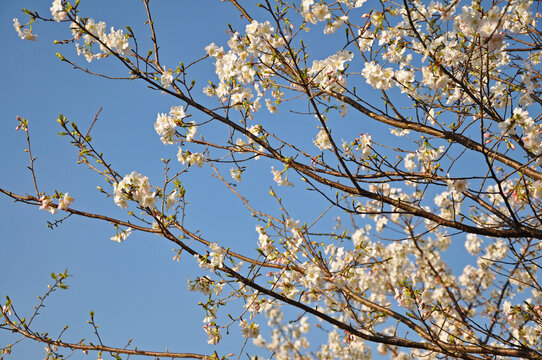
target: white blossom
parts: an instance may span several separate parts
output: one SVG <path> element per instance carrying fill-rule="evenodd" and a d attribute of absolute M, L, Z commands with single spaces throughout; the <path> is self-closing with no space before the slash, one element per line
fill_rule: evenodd
<path fill-rule="evenodd" d="M 250 324 L 244 319 L 240 321 L 239 325 L 241 328 L 241 332 L 243 337 L 246 338 L 255 338 L 259 335 L 260 331 L 260 326 L 252 321 Z"/>
<path fill-rule="evenodd" d="M 473 255 L 477 255 L 481 250 L 481 246 L 483 242 L 484 241 L 475 234 L 467 234 L 466 239 L 465 246 L 468 252 Z"/>
<path fill-rule="evenodd" d="M 173 139 L 176 132 L 175 128 L 176 126 L 176 122 L 174 118 L 163 113 L 157 115 L 157 119 L 154 125 L 154 128 L 157 134 L 161 136 L 160 139 L 165 145 L 173 144 L 174 143 Z"/>
<path fill-rule="evenodd" d="M 66 193 L 59 199 L 58 210 L 67 210 L 74 200 L 68 193 Z"/>
<path fill-rule="evenodd" d="M 328 135 L 327 135 L 326 131 L 322 129 L 318 133 L 316 137 L 317 138 L 313 140 L 313 143 L 321 150 L 330 150 L 332 149 L 332 145 Z"/>
<path fill-rule="evenodd" d="M 134 171 L 132 173 L 127 175 L 118 183 L 114 184 L 114 198 L 115 204 L 124 209 L 128 206 L 127 200 L 133 200 L 138 202 L 141 207 L 153 207 L 156 200 L 156 193 L 152 191 L 152 189 L 149 183 L 148 178 Z"/>
<path fill-rule="evenodd" d="M 394 84 L 393 80 L 394 72 L 392 68 L 383 68 L 378 64 L 373 61 L 371 62 L 366 62 L 362 71 L 362 75 L 366 80 L 367 84 L 371 85 L 373 88 L 378 89 L 387 90 L 391 88 Z"/>
<path fill-rule="evenodd" d="M 117 229 L 117 233 L 115 236 L 111 237 L 111 240 L 116 242 L 120 243 L 126 239 L 131 233 L 132 232 L 132 228 L 127 228 L 127 229 L 123 231 L 118 231 Z"/>
<path fill-rule="evenodd" d="M 18 22 L 20 21 L 16 18 L 14 18 L 13 21 L 13 26 L 19 37 L 24 40 L 37 41 L 38 36 L 32 33 L 30 28 L 24 28 L 23 30 L 23 26 Z"/>
<path fill-rule="evenodd" d="M 67 15 L 67 14 L 62 5 L 62 0 L 54 0 L 50 8 L 51 13 L 53 17 L 56 22 L 59 22 L 66 19 Z"/>
<path fill-rule="evenodd" d="M 168 88 L 170 87 L 173 82 L 173 75 L 171 69 L 168 70 L 163 72 L 160 79 L 162 86 L 167 89 Z"/>
<path fill-rule="evenodd" d="M 281 171 L 275 170 L 274 167 L 271 167 L 271 171 L 273 175 L 273 179 L 275 183 L 280 186 L 289 186 L 294 187 L 293 183 L 292 183 L 289 181 L 287 176 L 283 178 L 284 169 L 283 171 Z"/>
<path fill-rule="evenodd" d="M 178 161 L 182 164 L 193 165 L 199 166 L 197 167 L 202 167 L 205 162 L 205 158 L 203 154 L 201 153 L 194 153 L 187 151 L 183 151 L 180 147 L 177 154 Z"/>

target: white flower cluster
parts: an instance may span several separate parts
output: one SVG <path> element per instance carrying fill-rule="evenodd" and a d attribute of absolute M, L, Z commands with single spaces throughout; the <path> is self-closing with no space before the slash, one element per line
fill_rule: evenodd
<path fill-rule="evenodd" d="M 537 180 L 532 183 L 530 187 L 530 190 L 533 196 L 538 199 L 542 199 L 542 182 L 541 180 Z"/>
<path fill-rule="evenodd" d="M 185 139 L 187 141 L 192 141 L 196 135 L 197 133 L 198 126 L 196 125 L 195 121 L 191 121 L 189 126 L 187 127 L 188 129 Z"/>
<path fill-rule="evenodd" d="M 369 159 L 373 153 L 372 144 L 372 136 L 368 133 L 362 134 L 357 138 L 350 142 L 343 140 L 342 147 L 345 155 L 350 158 L 355 159 L 361 162 Z M 319 136 L 314 142 L 316 146 L 320 148 L 319 144 L 320 145 L 326 145 L 325 140 L 327 139 L 323 136 Z M 324 132 L 322 135 L 326 135 Z M 328 145 L 331 145 L 330 141 Z"/>
<path fill-rule="evenodd" d="M 424 142 L 419 148 L 416 153 L 418 161 L 423 168 L 425 172 L 429 172 L 432 170 L 434 162 L 441 156 L 444 151 L 445 147 L 440 145 L 438 148 L 431 147 L 427 142 Z"/>
<path fill-rule="evenodd" d="M 220 341 L 222 338 L 219 327 L 216 324 L 212 323 L 208 323 L 203 326 L 204 329 L 209 338 L 208 340 L 208 344 L 217 345 Z"/>
<path fill-rule="evenodd" d="M 37 41 L 38 36 L 32 33 L 31 28 L 24 28 L 24 26 L 20 24 L 18 18 L 14 18 L 13 21 L 13 26 L 19 37 L 24 40 L 35 41 Z"/>
<path fill-rule="evenodd" d="M 318 132 L 316 139 L 312 140 L 316 147 L 317 147 L 321 150 L 330 150 L 332 149 L 332 145 L 331 141 L 329 137 L 324 129 L 323 129 Z"/>
<path fill-rule="evenodd" d="M 279 186 L 289 186 L 294 187 L 294 185 L 292 182 L 288 181 L 288 176 L 286 175 L 283 179 L 283 175 L 286 171 L 286 169 L 285 169 L 281 171 L 275 170 L 274 167 L 271 167 L 271 172 L 273 175 L 273 179 L 275 183 Z"/>
<path fill-rule="evenodd" d="M 440 217 L 451 220 L 456 216 L 460 214 L 461 208 L 461 202 L 463 201 L 463 197 L 460 192 L 455 190 L 449 191 L 445 191 L 441 193 L 436 195 L 434 199 L 434 203 L 439 207 L 440 211 Z"/>
<path fill-rule="evenodd" d="M 403 164 L 406 170 L 411 171 L 412 171 L 416 168 L 416 164 L 414 160 L 414 157 L 417 156 L 413 153 L 408 153 L 410 154 L 405 155 L 403 159 Z"/>
<path fill-rule="evenodd" d="M 225 101 L 229 96 L 231 104 L 238 110 L 245 109 L 250 114 L 259 110 L 261 97 L 264 95 L 263 91 L 267 87 L 265 79 L 272 75 L 269 70 L 276 61 L 273 55 L 275 51 L 283 45 L 284 39 L 274 35 L 275 30 L 269 22 L 260 23 L 253 21 L 245 27 L 246 36 L 244 37 L 236 31 L 231 37 L 228 42 L 229 49 L 226 53 L 223 48 L 213 43 L 204 48 L 209 56 L 216 58 L 215 71 L 220 81 L 218 86 L 212 85 L 205 88 L 204 93 L 210 96 L 217 96 L 221 101 Z M 270 100 L 266 98 L 266 103 L 271 112 L 275 109 Z M 276 100 L 280 101 L 280 92 L 274 91 L 272 93 Z M 255 99 L 250 84 L 254 85 L 257 95 Z M 263 80 L 256 82 L 258 73 Z M 257 63 L 253 59 L 258 59 Z"/>
<path fill-rule="evenodd" d="M 68 193 L 66 193 L 59 199 L 58 210 L 67 210 L 74 200 Z"/>
<path fill-rule="evenodd" d="M 382 68 L 380 65 L 373 61 L 369 62 L 365 62 L 364 67 L 362 74 L 365 78 L 367 83 L 376 89 L 389 90 L 394 84 L 393 78 L 394 74 L 393 69 L 389 67 L 387 68 Z"/>
<path fill-rule="evenodd" d="M 308 340 L 304 335 L 310 332 L 310 325 L 305 315 L 296 321 L 283 321 L 284 315 L 276 303 L 272 306 L 266 306 L 265 312 L 265 316 L 268 320 L 267 324 L 272 330 L 270 336 L 272 338 L 266 341 L 261 334 L 253 340 L 254 344 L 259 347 L 263 347 L 273 354 L 274 358 L 279 359 L 297 359 L 303 350 L 308 348 L 310 344 Z M 328 358 L 323 357 L 322 359 L 330 359 L 334 357 Z"/>
<path fill-rule="evenodd" d="M 356 336 L 350 335 L 342 336 L 337 331 L 333 331 L 328 334 L 327 343 L 322 346 L 318 353 L 318 358 L 327 360 L 338 359 L 344 360 L 349 359 L 372 359 L 371 353 L 371 349 L 364 340 Z"/>
<path fill-rule="evenodd" d="M 62 0 L 54 0 L 50 8 L 51 13 L 55 21 L 58 22 L 65 20 L 67 16 L 67 12 L 65 11 L 63 6 L 62 4 Z"/>
<path fill-rule="evenodd" d="M 353 52 L 343 50 L 323 60 L 315 60 L 308 72 L 312 77 L 311 80 L 317 85 L 324 89 L 341 92 L 343 91 L 346 84 L 346 80 L 342 74 L 345 69 L 345 63 L 353 59 Z"/>
<path fill-rule="evenodd" d="M 120 207 L 124 209 L 128 207 L 128 200 L 137 201 L 141 207 L 153 207 L 156 200 L 156 192 L 153 192 L 148 178 L 134 171 L 132 173 L 127 175 L 118 183 L 114 185 L 114 202 Z"/>
<path fill-rule="evenodd" d="M 274 244 L 273 245 L 273 240 L 266 234 L 265 229 L 264 227 L 260 226 L 256 226 L 256 230 L 259 235 L 258 240 L 259 247 L 266 256 L 268 256 L 275 253 L 277 250 Z"/>
<path fill-rule="evenodd" d="M 315 24 L 319 21 L 323 21 L 327 20 L 331 18 L 331 13 L 328 8 L 326 4 L 320 3 L 315 4 L 313 0 L 302 0 L 302 11 L 301 15 L 304 17 L 305 21 Z"/>
<path fill-rule="evenodd" d="M 361 151 L 361 155 L 360 158 L 364 160 L 368 160 L 372 153 L 372 138 L 370 134 L 366 133 L 367 134 L 360 134 L 359 138 L 357 140 L 356 138 L 357 149 L 355 150 Z"/>
<path fill-rule="evenodd" d="M 324 34 L 331 34 L 336 32 L 344 23 L 348 21 L 348 16 L 344 15 L 339 17 L 334 21 L 328 21 L 328 22 L 324 29 Z"/>
<path fill-rule="evenodd" d="M 200 292 L 205 295 L 213 295 L 211 294 L 219 295 L 221 294 L 225 283 L 221 282 L 214 281 L 208 276 L 201 277 L 197 277 L 194 281 L 187 280 L 188 291 L 195 291 Z"/>
<path fill-rule="evenodd" d="M 222 267 L 224 259 L 226 252 L 226 250 L 218 245 L 217 243 L 214 243 L 210 245 L 211 251 L 209 258 L 210 264 L 213 269 L 217 268 Z"/>
<path fill-rule="evenodd" d="M 502 27 L 505 24 L 502 20 L 503 14 L 500 12 L 498 7 L 490 7 L 483 17 L 482 17 L 480 12 L 475 10 L 472 6 L 462 6 L 462 13 L 455 18 L 455 25 L 459 31 L 472 38 L 473 37 L 480 36 L 485 39 L 490 38 L 489 42 L 490 52 L 501 45 L 503 40 Z"/>
<path fill-rule="evenodd" d="M 171 69 L 168 70 L 163 72 L 160 79 L 161 81 L 162 86 L 167 89 L 168 88 L 170 87 L 173 82 L 173 75 Z"/>
<path fill-rule="evenodd" d="M 175 128 L 177 124 L 173 118 L 164 113 L 158 114 L 157 119 L 154 125 L 154 128 L 157 134 L 160 135 L 160 139 L 164 145 L 173 144 L 173 138 L 176 132 Z"/>
<path fill-rule="evenodd" d="M 528 298 L 522 305 L 512 305 L 511 302 L 507 300 L 503 302 L 502 309 L 509 326 L 512 328 L 512 335 L 514 339 L 514 343 L 518 345 L 526 343 L 529 344 L 536 344 L 540 343 L 540 331 L 539 327 L 525 326 L 525 318 L 532 318 L 533 314 L 537 318 L 542 315 L 542 306 L 536 304 L 532 298 Z"/>
<path fill-rule="evenodd" d="M 465 247 L 469 253 L 473 255 L 477 255 L 481 250 L 481 247 L 483 243 L 483 240 L 475 234 L 467 234 L 466 238 Z"/>
<path fill-rule="evenodd" d="M 448 85 L 451 80 L 449 77 L 441 73 L 440 69 L 432 66 L 422 67 L 423 80 L 423 84 L 427 85 L 430 89 L 434 90 L 438 90 L 443 88 Z"/>
<path fill-rule="evenodd" d="M 327 21 L 327 24 L 324 30 L 324 34 L 330 34 L 334 32 L 346 22 L 348 18 L 347 16 L 338 16 L 335 20 L 331 22 L 332 14 L 328 7 L 325 3 L 317 3 L 313 0 L 302 0 L 301 7 L 301 14 L 306 22 L 317 24 L 318 22 Z M 344 4 L 349 8 L 357 8 L 362 6 L 366 0 L 341 0 L 337 2 Z"/>
<path fill-rule="evenodd" d="M 125 230 L 118 230 L 117 228 L 117 234 L 109 239 L 113 241 L 120 243 L 126 239 L 131 233 L 133 229 L 132 228 L 128 228 Z"/>
<path fill-rule="evenodd" d="M 183 124 L 182 120 L 187 116 L 185 113 L 183 106 L 173 106 L 170 110 L 169 115 L 163 114 L 165 113 L 158 114 L 157 119 L 154 125 L 154 128 L 157 134 L 161 136 L 161 141 L 166 145 L 175 143 L 173 140 L 176 133 L 175 127 L 179 124 Z M 188 139 L 188 135 L 186 140 L 190 140 L 195 136 L 196 130 L 196 126 L 191 126 L 189 131 L 190 139 Z"/>
<path fill-rule="evenodd" d="M 82 46 L 76 42 L 77 53 L 84 56 L 89 63 L 95 59 L 99 59 L 109 55 L 111 49 L 124 56 L 130 55 L 131 47 L 128 41 L 129 35 L 125 35 L 122 29 L 116 30 L 112 26 L 109 33 L 106 32 L 106 23 L 102 21 L 97 23 L 91 17 L 85 21 L 78 17 L 76 21 L 71 23 L 70 27 L 75 40 L 79 40 L 82 36 L 84 43 Z M 95 52 L 94 47 L 97 43 L 101 52 Z"/>
<path fill-rule="evenodd" d="M 244 319 L 240 321 L 239 325 L 241 328 L 241 332 L 243 337 L 246 338 L 257 338 L 260 332 L 260 326 L 254 322 L 249 323 Z"/>
<path fill-rule="evenodd" d="M 520 126 L 524 132 L 534 126 L 534 120 L 530 117 L 528 112 L 520 108 L 515 108 L 513 112 L 513 116 L 498 124 L 498 126 L 501 131 L 503 135 L 517 135 L 517 126 Z"/>
<path fill-rule="evenodd" d="M 261 134 L 263 133 L 263 129 L 261 125 L 259 124 L 251 126 L 247 129 L 251 134 L 257 137 Z M 247 135 L 247 140 L 248 144 L 252 145 L 255 143 L 253 139 Z"/>
<path fill-rule="evenodd" d="M 455 192 L 459 193 L 463 193 L 467 191 L 468 189 L 468 185 L 466 180 L 462 179 L 457 179 L 453 180 L 447 180 L 448 186 L 449 189 Z"/>
<path fill-rule="evenodd" d="M 303 267 L 305 271 L 304 277 L 301 280 L 301 282 L 305 288 L 312 289 L 323 289 L 326 282 L 326 278 L 325 274 L 322 270 L 318 264 L 310 263 L 303 263 Z"/>
<path fill-rule="evenodd" d="M 197 254 L 193 255 L 198 261 L 200 267 L 205 270 L 210 270 L 214 272 L 217 269 L 223 266 L 223 262 L 226 254 L 226 250 L 218 245 L 217 243 L 213 243 L 209 245 L 211 251 L 208 255 L 204 256 L 200 256 Z"/>
<path fill-rule="evenodd" d="M 182 164 L 186 164 L 190 166 L 195 165 L 199 167 L 202 167 L 205 161 L 205 156 L 201 153 L 193 153 L 189 151 L 183 151 L 180 147 L 177 154 L 178 161 Z"/>
<path fill-rule="evenodd" d="M 370 239 L 368 235 L 371 229 L 371 225 L 366 225 L 366 227 L 364 228 L 358 228 L 352 235 L 352 240 L 355 247 L 358 248 L 362 247 L 368 243 L 369 243 Z"/>
<path fill-rule="evenodd" d="M 230 168 L 230 175 L 232 178 L 233 179 L 238 182 L 241 182 L 242 178 L 242 170 L 241 170 L 237 168 Z"/>
<path fill-rule="evenodd" d="M 503 122 L 499 123 L 499 128 L 501 131 L 503 136 L 508 136 L 517 135 L 517 127 L 519 126 L 522 131 L 522 138 L 526 149 L 532 152 L 536 155 L 542 154 L 542 141 L 541 137 L 542 129 L 540 125 L 535 123 L 527 111 L 520 108 L 515 108 L 512 117 L 508 118 Z"/>
<path fill-rule="evenodd" d="M 358 45 L 361 52 L 367 51 L 371 49 L 373 45 L 375 38 L 374 34 L 372 32 L 366 33 L 364 30 L 360 29 L 358 31 L 359 40 L 358 41 Z"/>
<path fill-rule="evenodd" d="M 57 210 L 67 210 L 74 200 L 68 193 L 66 193 L 59 198 L 59 204 L 55 207 L 51 205 L 53 205 L 51 197 L 45 195 L 41 196 L 39 200 L 41 204 L 39 208 L 41 210 L 46 210 L 52 214 L 56 214 Z"/>

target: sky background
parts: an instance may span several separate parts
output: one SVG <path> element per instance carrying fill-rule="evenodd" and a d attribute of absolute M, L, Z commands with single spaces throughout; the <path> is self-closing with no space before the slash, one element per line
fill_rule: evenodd
<path fill-rule="evenodd" d="M 105 345 L 123 347 L 131 337 L 135 346 L 146 350 L 209 353 L 216 349 L 208 344 L 202 328 L 203 311 L 196 304 L 205 297 L 186 291 L 187 276 L 199 273 L 194 260 L 184 255 L 179 263 L 173 261 L 173 245 L 159 237 L 136 233 L 119 245 L 109 239 L 116 233 L 109 223 L 73 217 L 54 230 L 47 229 L 46 222 L 60 218 L 31 206 L 16 204 L 5 196 L 0 196 L 0 225 L 2 229 L 0 253 L 0 296 L 10 295 L 21 314 L 28 316 L 51 280 L 48 274 L 67 270 L 73 276 L 68 282 L 70 290 L 54 294 L 35 322 L 35 330 L 48 332 L 54 337 L 66 324 L 71 327 L 62 339 L 75 342 L 83 338 L 94 341 L 91 328 L 87 323 L 89 311 L 93 310 Z M 92 131 L 94 144 L 121 175 L 135 170 L 149 177 L 152 185 L 162 181 L 162 157 L 176 159 L 177 146 L 164 147 L 153 128 L 157 113 L 168 112 L 171 106 L 182 104 L 149 88 L 142 81 L 114 81 L 93 77 L 60 62 L 54 53 L 58 52 L 86 67 L 88 62 L 76 56 L 73 45 L 53 45 L 53 41 L 69 38 L 70 32 L 65 24 L 37 22 L 32 31 L 39 36 L 37 43 L 20 40 L 12 27 L 14 16 L 24 23 L 28 20 L 20 11 L 24 6 L 48 17 L 50 2 L 36 0 L 0 1 L 0 36 L 5 50 L 1 58 L 0 95 L 2 100 L 0 110 L 0 187 L 20 194 L 33 193 L 24 133 L 15 131 L 17 115 L 29 119 L 33 155 L 38 156 L 36 167 L 39 190 L 51 195 L 55 190 L 67 192 L 76 199 L 72 208 L 127 219 L 126 213 L 96 191 L 96 186 L 108 187 L 101 176 L 76 163 L 78 154 L 67 139 L 56 136 L 60 129 L 56 121 L 59 112 L 86 130 L 101 106 L 102 111 Z M 245 24 L 231 4 L 211 0 L 197 1 L 151 1 L 151 8 L 161 49 L 161 62 L 169 67 L 204 56 L 204 47 L 212 42 L 225 46 L 228 38 L 227 22 L 242 30 Z M 257 235 L 254 229 L 256 222 L 219 180 L 210 176 L 212 170 L 205 166 L 182 179 L 190 202 L 187 219 L 193 230 L 200 229 L 206 238 L 233 249 L 255 252 Z M 150 45 L 144 8 L 140 2 L 124 0 L 86 0 L 80 6 L 81 14 L 120 29 L 129 24 L 135 32 L 141 47 Z M 281 166 L 263 161 L 247 174 L 238 188 L 258 205 L 276 212 L 277 206 L 267 194 L 272 181 L 270 166 Z M 317 217 L 325 202 L 299 185 L 295 188 L 278 189 L 293 217 L 309 223 Z M 302 134 L 304 145 L 310 145 L 317 132 L 313 119 L 299 118 L 294 122 L 286 111 L 272 116 L 265 112 L 264 116 L 274 122 L 269 128 L 285 129 L 284 137 Z M 320 60 L 337 51 L 332 39 L 315 32 L 316 45 L 311 53 Z M 222 354 L 233 352 L 238 356 L 242 343 L 236 325 L 216 350 Z M 26 341 L 13 349 L 15 358 L 37 358 L 43 353 L 43 345 Z M 126 72 L 111 58 L 90 63 L 93 71 L 125 77 Z M 209 79 L 217 80 L 210 60 L 195 68 L 193 76 L 202 88 Z M 362 122 L 354 133 L 384 131 Z M 5 332 L 0 332 L 0 345 L 5 345 L 14 339 Z M 267 355 L 253 347 L 248 347 L 251 353 Z M 95 357 L 78 353 L 74 359 Z M 331 213 L 323 224 L 333 224 Z M 336 131 L 352 132 L 350 127 Z M 211 128 L 218 132 L 225 129 Z"/>

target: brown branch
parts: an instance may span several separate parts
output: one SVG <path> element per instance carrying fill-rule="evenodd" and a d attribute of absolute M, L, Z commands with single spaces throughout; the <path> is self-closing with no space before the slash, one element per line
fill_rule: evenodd
<path fill-rule="evenodd" d="M 135 355 L 159 358 L 188 358 L 195 359 L 210 360 L 211 356 L 207 355 L 191 353 L 162 352 L 142 350 L 133 350 L 100 345 L 95 345 L 91 344 L 87 345 L 82 343 L 70 343 L 59 340 L 55 340 L 37 335 L 36 334 L 13 323 L 9 317 L 7 309 L 2 309 L 3 316 L 6 323 L 12 330 L 12 331 L 20 334 L 25 337 L 35 341 L 47 344 L 50 346 L 55 346 L 73 350 L 92 351 L 98 351 L 109 352 L 115 354 Z"/>
<path fill-rule="evenodd" d="M 157 41 L 154 27 L 154 23 L 151 17 L 150 9 L 149 8 L 149 4 L 150 0 L 143 0 L 143 2 L 145 6 L 146 11 L 148 20 L 147 21 L 149 25 L 151 32 L 151 39 L 153 43 L 155 56 L 155 63 L 157 67 L 161 69 L 159 58 Z"/>
<path fill-rule="evenodd" d="M 249 22 L 252 22 L 253 20 L 253 19 L 243 7 L 235 0 L 227 0 L 230 2 L 236 7 Z"/>
<path fill-rule="evenodd" d="M 429 135 L 448 140 L 461 145 L 472 150 L 485 154 L 491 158 L 496 160 L 512 168 L 517 171 L 525 174 L 535 180 L 542 180 L 542 173 L 535 170 L 524 164 L 512 159 L 505 155 L 493 150 L 487 148 L 464 135 L 455 132 L 439 130 L 432 127 L 399 119 L 395 119 L 385 115 L 377 114 L 357 102 L 353 99 L 349 97 L 339 93 L 331 91 L 326 91 L 327 94 L 346 103 L 362 113 L 373 119 L 388 125 L 403 129 L 413 130 L 417 132 Z"/>
<path fill-rule="evenodd" d="M 87 212 L 78 210 L 71 208 L 64 210 L 71 214 L 106 221 L 113 224 L 132 228 L 132 229 L 144 232 L 159 234 L 162 232 L 157 229 L 140 226 L 129 222 L 106 216 Z M 270 268 L 283 269 L 286 267 L 285 266 L 278 264 L 256 260 L 235 252 L 228 249 L 226 253 L 231 256 L 252 264 Z M 0 192 L 16 200 L 32 205 L 39 206 L 41 202 L 36 197 L 28 195 L 19 195 L 4 189 L 0 187 Z M 182 231 L 186 235 L 203 244 L 208 246 L 212 243 L 195 234 L 176 222 L 171 225 Z M 57 207 L 57 204 L 50 204 L 51 207 Z"/>

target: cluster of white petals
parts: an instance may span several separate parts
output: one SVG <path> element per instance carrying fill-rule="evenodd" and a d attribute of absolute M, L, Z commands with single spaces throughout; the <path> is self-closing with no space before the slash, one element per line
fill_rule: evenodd
<path fill-rule="evenodd" d="M 160 80 L 163 87 L 167 89 L 168 88 L 170 87 L 173 82 L 173 75 L 171 70 L 167 70 L 162 73 Z"/>
<path fill-rule="evenodd" d="M 51 13 L 55 21 L 59 22 L 65 20 L 67 16 L 67 12 L 65 11 L 63 6 L 62 4 L 62 0 L 54 0 L 50 8 Z"/>
<path fill-rule="evenodd" d="M 275 183 L 280 186 L 289 186 L 294 187 L 294 184 L 288 180 L 287 173 L 285 177 L 284 174 L 287 170 L 285 169 L 281 171 L 275 170 L 274 167 L 271 167 L 271 172 L 273 175 L 273 179 Z"/>
<path fill-rule="evenodd" d="M 67 192 L 59 197 L 58 205 L 53 207 L 52 197 L 44 195 L 40 197 L 39 202 L 40 200 L 40 205 L 39 210 L 45 210 L 53 214 L 57 213 L 57 210 L 67 210 L 74 200 Z"/>
<path fill-rule="evenodd" d="M 365 77 L 367 84 L 371 85 L 373 88 L 387 90 L 391 88 L 394 84 L 393 78 L 394 72 L 391 67 L 383 68 L 378 64 L 374 62 L 366 62 L 362 71 L 362 75 Z"/>
<path fill-rule="evenodd" d="M 173 138 L 176 132 L 175 129 L 177 125 L 174 118 L 164 113 L 160 113 L 162 114 L 158 114 L 157 119 L 154 125 L 154 128 L 157 134 L 160 135 L 160 140 L 166 145 L 174 143 Z"/>
<path fill-rule="evenodd" d="M 40 205 L 39 209 L 41 210 L 45 210 L 51 213 L 51 214 L 55 214 L 57 212 L 57 208 L 53 206 L 52 205 L 52 200 L 51 198 L 44 195 L 39 199 L 40 201 Z"/>
<path fill-rule="evenodd" d="M 213 324 L 205 324 L 203 328 L 204 328 L 205 331 L 209 338 L 207 342 L 208 342 L 208 344 L 216 345 L 219 343 L 222 338 L 219 327 Z"/>
<path fill-rule="evenodd" d="M 315 60 L 308 72 L 312 77 L 311 80 L 316 84 L 324 89 L 342 92 L 346 86 L 346 79 L 342 73 L 346 68 L 345 63 L 353 59 L 353 53 L 348 51 L 341 51 L 323 60 Z"/>
<path fill-rule="evenodd" d="M 205 156 L 201 153 L 193 153 L 189 151 L 185 151 L 180 148 L 179 149 L 177 154 L 177 158 L 180 163 L 184 165 L 184 164 L 189 165 L 195 165 L 199 167 L 202 167 L 205 162 Z"/>
<path fill-rule="evenodd" d="M 332 145 L 331 141 L 329 137 L 324 129 L 323 129 L 318 132 L 316 139 L 312 140 L 316 147 L 317 147 L 321 150 L 330 150 L 332 149 Z"/>
<path fill-rule="evenodd" d="M 260 326 L 257 324 L 253 322 L 249 323 L 244 319 L 240 321 L 239 325 L 241 328 L 241 332 L 243 337 L 246 338 L 257 338 L 260 332 Z"/>
<path fill-rule="evenodd" d="M 65 193 L 59 200 L 58 206 L 58 210 L 67 210 L 74 200 L 68 193 Z"/>
<path fill-rule="evenodd" d="M 199 265 L 202 269 L 207 270 L 215 271 L 223 266 L 223 262 L 226 254 L 226 250 L 218 245 L 217 243 L 213 243 L 209 245 L 211 251 L 208 255 L 204 256 L 200 256 L 197 254 L 193 255 L 198 261 Z"/>
<path fill-rule="evenodd" d="M 176 132 L 176 127 L 179 125 L 185 127 L 188 131 L 186 137 L 186 141 L 191 141 L 197 133 L 197 127 L 193 121 L 188 125 L 183 122 L 183 119 L 187 117 L 183 106 L 173 106 L 170 110 L 169 114 L 161 113 L 157 114 L 157 119 L 154 125 L 154 129 L 159 136 L 163 144 L 169 145 L 174 143 Z"/>
<path fill-rule="evenodd" d="M 117 242 L 117 243 L 121 243 L 123 241 L 131 234 L 132 230 L 132 228 L 126 228 L 128 229 L 122 231 L 117 230 L 117 234 L 115 236 L 111 237 L 111 240 Z"/>
<path fill-rule="evenodd" d="M 18 19 L 14 17 L 13 21 L 13 25 L 15 30 L 20 38 L 24 40 L 35 41 L 37 41 L 37 35 L 32 33 L 31 29 L 29 28 L 24 28 L 24 26 L 20 24 Z"/>
<path fill-rule="evenodd" d="M 156 192 L 153 191 L 149 183 L 148 177 L 146 177 L 134 171 L 132 173 L 127 175 L 119 182 L 114 185 L 114 202 L 123 209 L 128 207 L 128 201 L 130 200 L 137 201 L 140 207 L 154 207 L 156 199 Z"/>
<path fill-rule="evenodd" d="M 188 280 L 187 283 L 189 291 L 195 291 L 200 292 L 205 295 L 220 295 L 222 292 L 224 286 L 224 282 L 220 282 L 214 281 L 208 276 L 204 276 L 202 277 L 198 277 L 193 281 Z"/>
<path fill-rule="evenodd" d="M 106 23 L 102 21 L 98 22 L 91 18 L 85 19 L 77 18 L 75 22 L 72 22 L 70 26 L 75 42 L 78 55 L 83 55 L 88 62 L 108 56 L 113 51 L 123 56 L 127 56 L 131 54 L 131 47 L 128 40 L 129 36 L 121 29 L 116 30 L 112 26 L 108 34 Z M 82 45 L 76 42 L 82 38 L 84 43 Z M 96 48 L 98 45 L 99 51 Z"/>
<path fill-rule="evenodd" d="M 256 231 L 259 233 L 258 240 L 259 247 L 266 256 L 268 256 L 275 253 L 277 250 L 276 246 L 274 244 L 273 240 L 267 235 L 264 227 L 260 226 L 256 226 Z"/>

